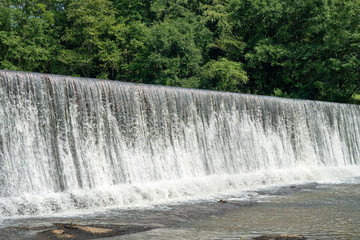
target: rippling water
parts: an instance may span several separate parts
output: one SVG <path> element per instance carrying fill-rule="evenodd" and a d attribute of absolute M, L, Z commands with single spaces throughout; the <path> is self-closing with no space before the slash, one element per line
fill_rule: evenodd
<path fill-rule="evenodd" d="M 281 186 L 261 189 L 224 197 L 225 203 L 220 203 L 215 199 L 181 202 L 144 208 L 122 209 L 113 208 L 101 212 L 82 214 L 65 215 L 56 217 L 28 218 L 14 218 L 3 221 L 1 230 L 0 239 L 22 239 L 33 236 L 34 232 L 19 229 L 33 228 L 37 226 L 50 225 L 55 222 L 86 224 L 96 224 L 100 223 L 113 224 L 135 224 L 156 226 L 156 229 L 150 231 L 122 236 L 107 239 L 217 239 L 250 239 L 257 236 L 269 234 L 296 234 L 308 237 L 310 239 L 360 239 L 360 179 L 353 179 L 353 183 L 339 184 L 321 184 L 313 183 L 302 185 L 296 185 Z M 6 225 L 12 227 L 6 229 Z"/>
<path fill-rule="evenodd" d="M 264 199 L 266 202 L 261 202 L 249 207 L 234 207 L 227 209 L 224 213 L 217 215 L 211 215 L 203 219 L 196 219 L 188 222 L 181 227 L 169 228 L 161 228 L 145 233 L 130 235 L 122 239 L 168 239 L 172 238 L 181 239 L 247 239 L 261 235 L 272 234 L 296 234 L 308 237 L 310 239 L 360 239 L 360 184 L 340 184 L 338 185 L 320 185 L 315 188 L 307 189 L 306 188 L 292 194 L 278 195 Z"/>
<path fill-rule="evenodd" d="M 312 239 L 360 239 L 360 185 L 329 185 L 321 186 L 314 190 L 306 190 L 287 196 L 278 196 L 270 199 L 266 202 L 251 208 L 235 209 L 224 214 L 202 221 L 195 222 L 193 230 L 203 232 L 200 236 L 206 238 L 213 238 L 229 239 L 241 236 L 247 237 L 257 235 L 284 233 L 304 235 Z"/>

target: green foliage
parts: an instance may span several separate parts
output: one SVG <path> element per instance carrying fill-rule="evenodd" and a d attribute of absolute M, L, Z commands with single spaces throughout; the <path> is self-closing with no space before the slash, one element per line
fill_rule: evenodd
<path fill-rule="evenodd" d="M 349 102 L 353 93 L 359 88 L 359 25 L 359 9 L 360 5 L 358 0 L 346 1 L 332 1 L 324 0 L 308 1 L 304 0 L 294 1 L 289 0 L 281 1 L 267 1 L 233 0 L 230 5 L 232 18 L 235 23 L 236 35 L 242 37 L 246 43 L 244 67 L 249 76 L 248 88 L 252 93 L 264 94 L 285 93 L 290 97 L 325 100 L 330 101 Z"/>
<path fill-rule="evenodd" d="M 66 16 L 67 18 L 66 29 L 61 39 L 63 43 L 66 47 L 61 52 L 58 59 L 63 63 L 67 72 L 72 74 L 79 73 L 84 76 L 89 77 L 96 77 L 98 76 L 114 78 L 116 72 L 120 70 L 120 64 L 122 60 L 122 49 L 118 47 L 123 43 L 122 34 L 125 28 L 124 24 L 116 23 L 115 12 L 111 4 L 108 0 L 72 0 L 67 7 Z"/>
<path fill-rule="evenodd" d="M 211 37 L 211 33 L 203 26 L 197 26 L 192 22 L 185 19 L 168 19 L 149 28 L 146 39 L 144 49 L 135 60 L 132 67 L 136 72 L 137 81 L 148 83 L 161 84 L 171 86 L 198 87 L 198 83 L 197 76 L 200 71 L 200 67 L 203 61 L 202 52 L 202 48 L 206 47 Z"/>
<path fill-rule="evenodd" d="M 324 58 L 324 62 L 326 65 L 326 73 L 329 78 L 320 80 L 323 85 L 322 89 L 324 93 L 321 97 L 321 99 L 341 102 L 348 102 L 354 93 L 359 91 L 360 87 L 360 18 L 360 1 L 355 1 L 333 2 L 329 1 L 327 7 L 326 26 L 326 32 L 324 29 L 324 47 L 323 51 L 327 54 Z"/>
<path fill-rule="evenodd" d="M 360 94 L 354 94 L 351 102 L 353 103 L 360 104 Z"/>
<path fill-rule="evenodd" d="M 242 36 L 234 34 L 235 25 L 231 18 L 229 10 L 229 6 L 228 1 L 217 0 L 213 0 L 210 4 L 206 4 L 202 5 L 203 15 L 204 16 L 203 20 L 206 24 L 209 29 L 213 32 L 214 37 L 213 42 L 210 46 L 210 58 L 215 59 L 226 56 L 229 59 L 236 61 L 241 61 L 243 58 L 243 54 L 246 44 L 242 40 Z"/>
<path fill-rule="evenodd" d="M 147 1 L 135 0 L 0 0 L 0 68 L 61 74 L 176 86 L 270 95 L 284 97 L 314 99 L 330 101 L 360 103 L 357 98 L 360 88 L 360 0 L 296 0 L 151 0 Z"/>
<path fill-rule="evenodd" d="M 154 14 L 156 19 L 159 20 L 163 20 L 167 18 L 181 18 L 186 17 L 193 14 L 199 7 L 199 2 L 196 0 L 153 0 L 150 8 L 151 10 Z"/>
<path fill-rule="evenodd" d="M 127 19 L 126 20 L 126 22 L 139 21 L 150 21 L 151 16 L 150 9 L 150 1 L 134 0 L 111 0 L 116 8 L 117 9 L 116 14 L 119 18 Z"/>
<path fill-rule="evenodd" d="M 272 96 L 279 97 L 287 98 L 291 97 L 285 92 L 282 92 L 282 90 L 278 88 L 275 88 L 274 90 L 274 94 L 273 92 Z"/>
<path fill-rule="evenodd" d="M 12 1 L 8 0 L 0 2 L 0 47 L 1 51 L 0 56 L 0 68 L 15 70 L 38 71 L 45 71 L 49 70 L 51 61 L 54 59 L 54 53 L 58 45 L 58 40 L 54 38 L 54 33 L 53 29 L 54 23 L 54 13 L 52 9 L 47 9 L 41 0 L 25 1 Z"/>
<path fill-rule="evenodd" d="M 202 75 L 202 81 L 205 88 L 221 91 L 240 92 L 241 87 L 249 80 L 246 73 L 243 69 L 243 67 L 241 63 L 230 61 L 224 58 L 220 58 L 218 61 L 212 60 L 206 64 L 203 68 Z"/>

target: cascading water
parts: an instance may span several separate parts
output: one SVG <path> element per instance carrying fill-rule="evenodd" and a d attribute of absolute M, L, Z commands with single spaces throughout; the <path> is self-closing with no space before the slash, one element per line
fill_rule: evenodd
<path fill-rule="evenodd" d="M 0 71 L 0 217 L 47 214 L 78 209 L 90 209 L 111 206 L 134 206 L 145 203 L 154 203 L 183 198 L 202 198 L 232 191 L 236 191 L 268 184 L 279 184 L 297 181 L 310 181 L 333 180 L 346 176 L 360 176 L 360 106 L 342 104 L 286 99 L 239 94 L 176 88 L 21 72 Z"/>

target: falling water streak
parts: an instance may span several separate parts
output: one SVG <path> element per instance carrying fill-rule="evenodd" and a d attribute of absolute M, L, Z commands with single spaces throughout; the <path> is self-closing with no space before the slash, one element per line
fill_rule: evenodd
<path fill-rule="evenodd" d="M 157 86 L 21 72 L 0 71 L 0 216 L 8 216 L 62 211 L 66 202 L 72 202 L 66 209 L 99 206 L 130 204 L 132 200 L 125 200 L 126 189 L 142 184 L 177 181 L 185 179 L 218 176 L 240 176 L 242 182 L 244 175 L 270 169 L 309 169 L 317 167 L 343 167 L 360 165 L 360 106 L 229 93 Z M 96 203 L 89 203 L 90 199 L 79 199 L 79 191 L 92 190 L 95 195 L 107 195 L 95 198 Z M 114 195 L 95 192 L 100 188 L 124 186 Z M 161 197 L 173 198 L 169 194 L 161 193 L 155 187 L 153 191 Z M 39 204 L 32 200 L 37 195 L 54 197 L 42 197 Z M 183 189 L 183 193 L 195 194 Z M 222 191 L 220 186 L 213 191 Z M 135 192 L 142 192 L 135 187 Z M 195 184 L 201 185 L 201 180 Z M 185 185 L 178 188 L 190 187 Z M 123 199 L 118 201 L 113 198 Z"/>

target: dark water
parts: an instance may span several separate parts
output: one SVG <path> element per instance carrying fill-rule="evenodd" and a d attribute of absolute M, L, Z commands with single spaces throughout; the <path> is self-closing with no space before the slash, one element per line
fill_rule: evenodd
<path fill-rule="evenodd" d="M 161 228 L 146 232 L 127 236 L 120 239 L 236 239 L 250 239 L 259 235 L 274 234 L 295 234 L 305 236 L 311 239 L 360 239 L 360 184 L 342 184 L 338 185 L 321 185 L 315 188 L 304 189 L 294 193 L 263 199 L 266 202 L 260 202 L 248 207 L 237 207 L 231 200 L 227 205 L 233 205 L 220 214 L 215 214 L 199 219 L 190 220 L 182 225 L 170 228 Z M 196 212 L 196 205 L 194 209 Z"/>

